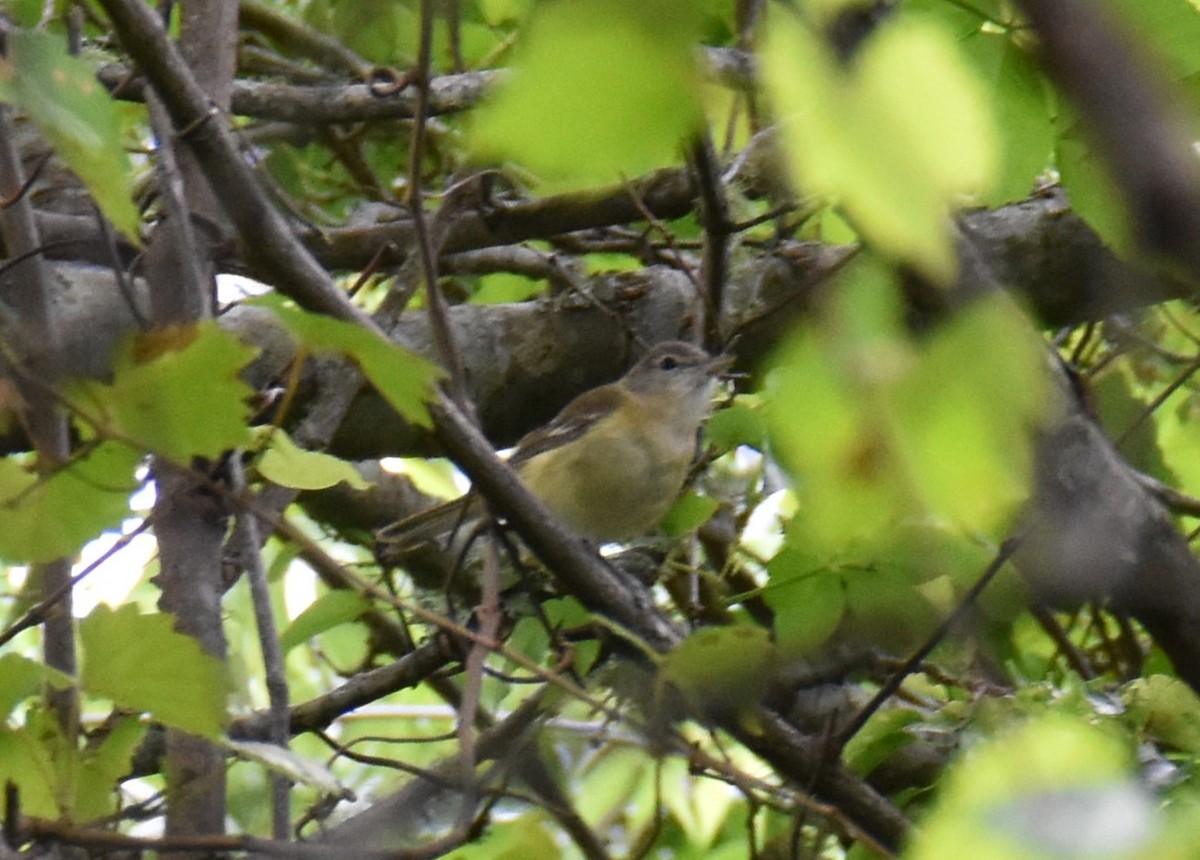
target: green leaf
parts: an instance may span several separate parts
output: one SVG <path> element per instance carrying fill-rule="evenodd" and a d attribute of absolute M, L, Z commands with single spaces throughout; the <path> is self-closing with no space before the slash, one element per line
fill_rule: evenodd
<path fill-rule="evenodd" d="M 38 707 L 30 711 L 25 729 L 0 729 L 0 783 L 11 783 L 19 789 L 22 814 L 44 818 L 84 822 L 108 816 L 117 811 L 119 798 L 115 787 L 121 778 L 129 774 L 133 755 L 145 735 L 147 727 L 135 719 L 118 720 L 108 730 L 103 739 L 81 750 L 63 738 L 55 717 Z"/>
<path fill-rule="evenodd" d="M 74 682 L 71 677 L 57 670 L 14 653 L 0 655 L 0 720 L 7 717 L 18 704 L 40 693 L 48 682 L 58 689 L 66 689 Z"/>
<path fill-rule="evenodd" d="M 793 176 L 805 192 L 828 195 L 839 201 L 863 235 L 883 252 L 917 267 L 934 280 L 949 281 L 957 268 L 948 215 L 963 194 L 984 192 L 996 177 L 998 158 L 996 138 L 982 86 L 962 58 L 949 32 L 931 22 L 902 17 L 875 32 L 853 64 L 842 64 L 832 55 L 823 38 L 810 32 L 789 15 L 774 15 L 763 58 L 764 84 L 783 121 L 781 139 Z"/>
<path fill-rule="evenodd" d="M 409 350 L 381 338 L 355 324 L 308 312 L 270 294 L 254 301 L 270 308 L 287 328 L 311 350 L 339 352 L 354 361 L 388 403 L 406 420 L 423 427 L 433 426 L 425 404 L 432 391 L 431 385 L 444 373 L 438 366 Z"/>
<path fill-rule="evenodd" d="M 1052 166 L 1056 136 L 1056 111 L 1049 86 L 1034 57 L 1014 43 L 1014 34 L 977 31 L 975 35 L 963 44 L 964 53 L 988 88 L 988 101 L 993 115 L 1002 154 L 1000 174 L 984 202 L 997 205 L 1024 198 L 1033 190 L 1039 176 Z"/>
<path fill-rule="evenodd" d="M 551 4 L 540 4 L 525 32 L 511 81 L 476 115 L 471 137 L 478 152 L 485 158 L 512 157 L 548 180 L 594 181 L 638 174 L 678 159 L 681 142 L 700 127 L 699 74 L 694 55 L 700 21 L 689 0 L 566 0 Z"/>
<path fill-rule="evenodd" d="M 1031 434 L 1041 421 L 1050 392 L 1046 370 L 1048 358 L 1024 318 L 1005 298 L 978 301 L 935 334 L 908 375 L 888 393 L 894 411 L 895 439 L 913 485 L 927 507 L 949 521 L 959 523 L 987 534 L 1005 521 L 1029 493 L 1032 477 Z"/>
<path fill-rule="evenodd" d="M 113 610 L 102 604 L 78 624 L 83 657 L 82 688 L 90 694 L 109 698 L 122 707 L 147 712 L 164 724 L 206 737 L 218 737 L 225 720 L 225 680 L 222 664 L 202 650 L 196 640 L 174 630 L 171 616 L 166 614 L 140 614 L 136 606 L 130 605 Z"/>
<path fill-rule="evenodd" d="M 70 800 L 64 796 L 58 784 L 56 760 L 63 758 L 61 736 L 52 728 L 44 735 L 34 727 L 27 729 L 8 729 L 0 726 L 0 781 L 13 784 L 20 792 L 21 808 L 24 815 L 40 817 L 53 820 L 61 817 L 69 811 Z"/>
<path fill-rule="evenodd" d="M 705 430 L 705 439 L 720 450 L 732 450 L 742 445 L 747 445 L 762 451 L 766 443 L 767 430 L 762 408 L 758 399 L 747 395 L 738 395 L 730 406 L 720 409 L 714 413 L 706 425 Z"/>
<path fill-rule="evenodd" d="M 916 740 L 907 730 L 908 726 L 921 722 L 921 716 L 917 711 L 905 708 L 893 708 L 875 713 L 847 744 L 843 756 L 848 766 L 861 775 L 867 776 L 880 764 L 886 760 L 895 752 Z"/>
<path fill-rule="evenodd" d="M 676 502 L 659 525 L 668 536 L 678 536 L 691 533 L 709 520 L 719 507 L 719 502 L 715 499 L 692 492 L 688 492 Z"/>
<path fill-rule="evenodd" d="M 1104 372 L 1093 374 L 1089 380 L 1089 406 L 1096 413 L 1101 425 L 1112 439 L 1121 439 L 1120 448 L 1122 458 L 1139 471 L 1170 481 L 1176 480 L 1166 466 L 1158 438 L 1158 420 L 1142 420 L 1150 398 L 1138 396 L 1137 368 L 1123 362 L 1116 362 Z"/>
<path fill-rule="evenodd" d="M 85 184 L 103 213 L 124 236 L 137 244 L 140 219 L 133 202 L 132 173 L 128 158 L 122 148 L 119 115 L 106 89 L 97 82 L 92 64 L 66 54 L 66 40 L 61 36 L 46 33 L 17 31 L 6 34 L 7 58 L 0 61 L 0 97 L 19 105 L 34 121 L 45 138 Z"/>
<path fill-rule="evenodd" d="M 471 304 L 492 304 L 521 302 L 540 294 L 546 287 L 546 282 L 511 273 L 495 273 L 480 278 L 479 286 L 472 294 L 470 300 Z"/>
<path fill-rule="evenodd" d="M 1200 9 L 1188 0 L 1157 0 L 1153 3 L 1146 3 L 1135 0 L 1107 0 L 1105 5 L 1117 13 L 1122 24 L 1126 25 L 1142 43 L 1138 47 L 1152 52 L 1154 59 L 1167 64 L 1166 75 L 1170 80 L 1177 81 L 1200 72 Z"/>
<path fill-rule="evenodd" d="M 1079 130 L 1071 125 L 1068 119 L 1059 118 L 1059 127 L 1065 129 L 1056 140 L 1055 163 L 1074 210 L 1085 220 L 1118 255 L 1127 256 L 1136 248 L 1131 217 L 1125 206 L 1123 195 L 1118 190 L 1101 158 L 1093 152 L 1083 139 Z"/>
<path fill-rule="evenodd" d="M 0 557 L 15 562 L 43 562 L 71 555 L 105 529 L 115 527 L 128 513 L 128 497 L 139 485 L 133 475 L 142 455 L 123 444 L 105 441 L 43 480 L 12 458 L 0 459 Z"/>
<path fill-rule="evenodd" d="M 781 653 L 789 655 L 803 655 L 812 653 L 827 641 L 840 624 L 846 607 L 846 594 L 842 578 L 827 568 L 816 564 L 814 559 L 791 546 L 787 546 L 768 564 L 770 585 L 763 594 L 774 614 L 777 643 Z"/>
<path fill-rule="evenodd" d="M 595 622 L 593 614 L 572 597 L 552 599 L 543 603 L 541 607 L 550 628 L 557 631 L 580 627 Z M 581 674 L 585 674 L 591 671 L 596 661 L 602 654 L 601 642 L 597 638 L 587 637 L 573 644 L 574 656 L 573 668 Z"/>
<path fill-rule="evenodd" d="M 18 27 L 29 29 L 35 28 L 40 23 L 44 9 L 44 3 L 40 0 L 9 0 L 5 6 L 5 10 L 12 18 Z"/>
<path fill-rule="evenodd" d="M 478 4 L 482 17 L 487 24 L 493 27 L 513 24 L 525 17 L 531 7 L 533 0 L 479 0 Z"/>
<path fill-rule="evenodd" d="M 67 395 L 77 401 L 82 411 L 101 423 L 103 431 L 117 435 L 182 464 L 197 456 L 213 458 L 248 442 L 249 397 L 253 391 L 238 376 L 258 351 L 210 321 L 191 326 L 175 327 L 136 336 L 121 344 L 115 359 L 115 379 L 111 385 L 92 381 L 76 382 Z"/>
<path fill-rule="evenodd" d="M 837 551 L 851 541 L 878 534 L 911 507 L 911 495 L 897 462 L 887 423 L 881 419 L 877 390 L 905 374 L 915 360 L 914 350 L 902 333 L 896 289 L 890 272 L 873 260 L 862 258 L 851 264 L 822 325 L 802 330 L 785 343 L 776 360 L 768 391 L 766 415 L 775 449 L 784 464 L 803 481 L 800 491 L 801 510 L 795 522 L 802 523 L 810 545 Z"/>
<path fill-rule="evenodd" d="M 933 515 L 967 530 L 987 534 L 1003 530 L 1030 487 L 1031 438 L 1049 398 L 1044 349 L 1017 311 L 1003 297 L 979 301 L 921 343 L 912 343 L 900 328 L 893 276 L 867 257 L 848 267 L 837 298 L 822 324 L 800 332 L 783 349 L 774 376 L 767 418 L 783 462 L 802 478 L 800 523 L 814 551 L 836 553 L 854 541 L 871 540 L 904 518 Z"/>
<path fill-rule="evenodd" d="M 322 595 L 301 613 L 281 634 L 281 646 L 285 652 L 331 628 L 355 621 L 370 608 L 370 601 L 358 593 L 347 590 L 335 590 Z"/>
<path fill-rule="evenodd" d="M 77 820 L 88 821 L 111 815 L 118 810 L 120 800 L 116 788 L 122 779 L 129 775 L 134 754 L 145 738 L 148 726 L 137 719 L 122 719 L 113 724 L 97 747 L 83 751 L 76 790 L 74 807 Z"/>
<path fill-rule="evenodd" d="M 457 470 L 452 461 L 446 458 L 390 457 L 383 460 L 383 466 L 388 472 L 406 477 L 417 490 L 428 495 L 444 499 L 453 499 L 462 495 L 463 491 L 456 481 Z"/>
<path fill-rule="evenodd" d="M 350 487 L 357 490 L 365 490 L 371 485 L 350 463 L 328 454 L 306 450 L 299 447 L 282 428 L 268 428 L 269 445 L 257 459 L 255 464 L 259 473 L 277 485 L 303 490 L 316 490 L 331 487 L 343 481 Z"/>
<path fill-rule="evenodd" d="M 338 3 L 333 7 L 333 32 L 339 40 L 368 60 L 383 65 L 402 62 L 398 52 L 415 46 L 415 41 L 405 45 L 400 42 L 400 22 L 397 15 L 404 6 L 385 0 L 358 0 Z"/>
<path fill-rule="evenodd" d="M 717 780 L 694 780 L 688 782 L 688 790 L 663 792 L 662 801 L 687 838 L 687 844 L 694 849 L 699 849 L 697 854 L 667 851 L 680 856 L 700 856 L 707 860 L 721 856 L 713 844 L 727 821 L 738 798 Z M 678 758 L 667 761 L 663 769 L 663 783 L 667 785 L 683 785 L 688 778 L 686 765 Z M 746 858 L 744 836 L 733 858 Z"/>
<path fill-rule="evenodd" d="M 450 860 L 526 860 L 530 858 L 557 858 L 565 856 L 539 813 L 527 813 L 508 820 L 501 826 L 488 828 L 485 834 L 477 840 L 461 846 L 448 856 Z"/>
<path fill-rule="evenodd" d="M 775 657 L 775 648 L 767 631 L 761 628 L 747 625 L 734 625 L 726 627 L 706 628 L 692 633 L 662 659 L 660 679 L 682 693 L 695 708 L 714 707 L 735 712 L 754 705 L 766 691 Z"/>
<path fill-rule="evenodd" d="M 1200 703 L 1195 692 L 1182 681 L 1168 676 L 1156 675 L 1131 681 L 1122 691 L 1122 697 L 1129 709 L 1129 716 L 1142 730 L 1171 747 L 1189 752 L 1192 756 L 1200 754 Z"/>

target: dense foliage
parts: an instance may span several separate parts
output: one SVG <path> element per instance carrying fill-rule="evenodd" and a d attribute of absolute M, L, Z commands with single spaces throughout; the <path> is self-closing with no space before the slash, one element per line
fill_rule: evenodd
<path fill-rule="evenodd" d="M 0 856 L 242 855 L 392 857 L 1198 857 L 1195 774 L 1200 738 L 1200 571 L 1189 545 L 1200 510 L 1196 370 L 1200 368 L 1200 170 L 1196 166 L 1200 8 L 1188 0 L 704 0 L 184 0 L 13 0 L 0 10 L 0 244 L 0 781 L 7 787 Z M 495 456 L 583 390 L 618 376 L 650 343 L 695 340 L 736 358 L 684 492 L 656 534 L 598 550 L 550 521 Z M 410 540 L 424 512 L 471 481 L 494 515 L 441 541 Z"/>

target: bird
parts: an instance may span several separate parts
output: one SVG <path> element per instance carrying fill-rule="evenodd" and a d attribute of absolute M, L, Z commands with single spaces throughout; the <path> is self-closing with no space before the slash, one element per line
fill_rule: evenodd
<path fill-rule="evenodd" d="M 732 363 L 732 355 L 712 355 L 698 346 L 682 341 L 667 341 L 654 346 L 618 380 L 590 389 L 569 402 L 551 421 L 520 438 L 508 462 L 544 506 L 579 536 L 597 543 L 624 541 L 648 533 L 662 520 L 679 495 L 697 451 L 698 433 L 713 410 L 712 398 L 724 373 Z M 483 515 L 482 501 L 472 493 L 463 498 L 398 521 L 376 533 L 381 542 L 412 546 L 434 535 L 450 533 L 456 525 Z"/>

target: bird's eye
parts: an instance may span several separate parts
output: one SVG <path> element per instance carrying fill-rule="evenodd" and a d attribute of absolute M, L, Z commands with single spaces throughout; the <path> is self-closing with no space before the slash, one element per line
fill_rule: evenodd
<path fill-rule="evenodd" d="M 660 361 L 659 365 L 662 370 L 675 370 L 679 365 L 678 360 L 672 356 L 664 356 Z"/>

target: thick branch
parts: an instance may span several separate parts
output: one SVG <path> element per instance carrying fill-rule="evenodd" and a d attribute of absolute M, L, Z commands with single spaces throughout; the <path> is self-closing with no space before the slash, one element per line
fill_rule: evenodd
<path fill-rule="evenodd" d="M 1109 166 L 1111 175 L 1124 194 L 1138 237 L 1148 251 L 1170 255 L 1190 269 L 1193 278 L 1200 277 L 1200 174 L 1185 120 L 1155 76 L 1148 57 L 1139 56 L 1128 33 L 1121 32 L 1109 9 L 1087 0 L 1020 0 L 1041 41 L 1041 59 L 1051 77 L 1076 104 Z"/>

